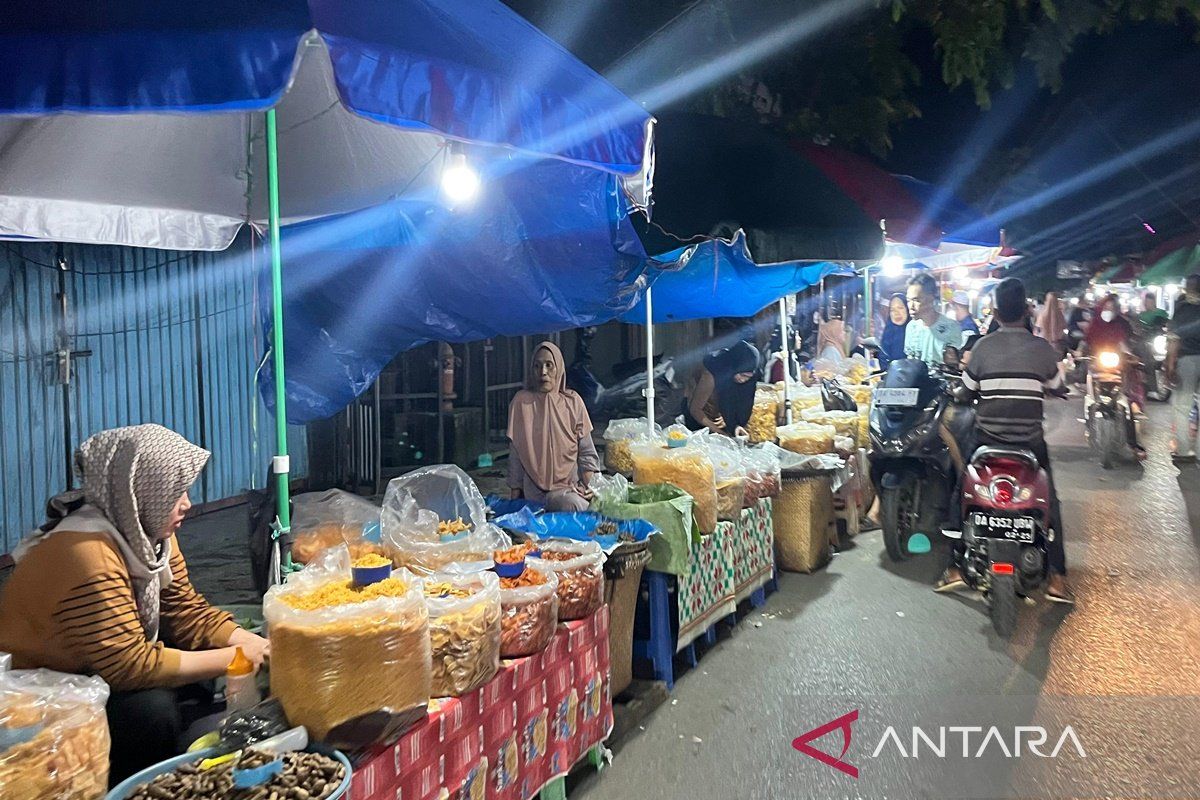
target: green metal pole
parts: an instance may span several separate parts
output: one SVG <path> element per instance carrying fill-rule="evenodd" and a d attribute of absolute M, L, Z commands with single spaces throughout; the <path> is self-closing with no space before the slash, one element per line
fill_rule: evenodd
<path fill-rule="evenodd" d="M 281 536 L 290 533 L 289 466 L 287 441 L 286 392 L 284 358 L 282 272 L 276 114 L 274 109 L 269 109 L 266 115 L 267 164 L 269 199 L 269 228 L 270 232 L 273 321 L 272 332 L 272 349 L 275 389 L 276 451 L 274 472 L 277 485 L 278 515 Z M 291 566 L 290 547 L 283 553 L 285 569 Z"/>

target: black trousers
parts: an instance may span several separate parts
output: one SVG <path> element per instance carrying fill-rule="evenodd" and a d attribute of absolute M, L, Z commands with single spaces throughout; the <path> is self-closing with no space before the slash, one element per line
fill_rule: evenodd
<path fill-rule="evenodd" d="M 978 430 L 976 436 L 976 448 L 983 446 L 1015 446 L 1026 447 L 1034 453 L 1040 466 L 1046 471 L 1049 480 L 1050 524 L 1054 531 L 1054 539 L 1047 542 L 1047 565 L 1051 574 L 1066 574 L 1066 565 L 1063 529 L 1060 504 L 1057 494 L 1047 446 L 1043 438 L 1035 442 L 1029 442 L 1018 444 L 1000 441 Z"/>
<path fill-rule="evenodd" d="M 139 771 L 183 752 L 190 742 L 184 741 L 189 726 L 213 713 L 218 708 L 214 705 L 211 685 L 196 684 L 177 688 L 156 688 L 111 693 L 106 708 L 111 741 L 109 788 Z"/>

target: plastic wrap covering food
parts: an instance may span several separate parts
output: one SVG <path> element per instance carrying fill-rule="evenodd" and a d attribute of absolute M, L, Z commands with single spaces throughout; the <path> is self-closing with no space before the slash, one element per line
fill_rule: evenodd
<path fill-rule="evenodd" d="M 513 543 L 500 529 L 487 522 L 487 504 L 473 481 L 458 466 L 440 465 L 418 470 L 390 481 L 384 496 L 381 519 L 383 541 L 390 551 L 395 564 L 423 574 L 439 571 L 467 572 L 482 571 L 492 567 L 492 551 L 509 547 Z"/>
<path fill-rule="evenodd" d="M 865 384 L 853 384 L 842 386 L 855 402 L 860 411 L 871 402 L 873 391 L 873 387 Z"/>
<path fill-rule="evenodd" d="M 329 555 L 291 578 L 288 583 L 270 588 L 264 599 L 264 615 L 268 626 L 271 649 L 270 691 L 282 703 L 290 723 L 307 727 L 313 738 L 338 747 L 361 747 L 396 734 L 423 713 L 431 692 L 429 616 L 420 580 L 406 570 L 396 570 L 390 579 L 359 588 L 351 582 L 345 549 L 336 560 Z"/>
<path fill-rule="evenodd" d="M 527 559 L 527 563 L 539 569 L 549 569 L 555 572 L 558 578 L 559 619 L 566 621 L 581 619 L 591 616 L 604 604 L 604 582 L 603 567 L 606 557 L 597 543 L 562 540 L 550 540 L 542 543 L 542 557 Z"/>
<path fill-rule="evenodd" d="M 429 613 L 429 627 L 432 646 L 432 695 L 440 697 L 463 695 L 484 684 L 494 676 L 499 667 L 501 628 L 500 588 L 497 576 L 490 571 L 465 575 L 437 572 L 424 580 L 424 590 Z"/>
<path fill-rule="evenodd" d="M 869 365 L 861 356 L 855 355 L 849 359 L 849 363 L 845 370 L 844 374 L 850 383 L 855 384 L 865 384 L 870 373 Z"/>
<path fill-rule="evenodd" d="M 0 673 L 6 672 L 11 669 L 11 654 L 4 652 L 0 652 Z"/>
<path fill-rule="evenodd" d="M 500 579 L 501 625 L 501 640 L 500 653 L 503 658 L 517 658 L 533 655 L 543 650 L 553 637 L 558 621 L 558 576 L 552 569 L 535 567 L 527 562 L 525 570 L 520 577 Z"/>
<path fill-rule="evenodd" d="M 636 444 L 658 439 L 662 433 L 661 427 L 655 424 L 653 437 L 649 432 L 648 421 L 644 418 L 637 419 L 628 418 L 612 420 L 604 432 L 605 448 L 605 465 L 609 471 L 631 476 L 634 466 L 631 448 Z"/>
<path fill-rule="evenodd" d="M 823 402 L 819 388 L 793 385 L 789 389 L 789 395 L 792 411 L 793 421 L 800 421 L 805 410 L 812 408 L 823 408 Z"/>
<path fill-rule="evenodd" d="M 641 445 L 634 448 L 634 482 L 641 485 L 664 484 L 673 485 L 687 493 L 693 498 L 693 514 L 700 531 L 708 535 L 715 531 L 718 519 L 715 475 L 712 464 L 704 448 L 692 445 L 686 447 L 669 449 L 652 445 Z"/>
<path fill-rule="evenodd" d="M 775 440 L 775 431 L 778 420 L 778 412 L 780 400 L 780 393 L 772 386 L 759 385 L 756 391 L 750 419 L 747 426 L 750 442 L 756 443 Z"/>
<path fill-rule="evenodd" d="M 744 455 L 747 447 L 739 441 L 725 436 L 705 435 L 698 435 L 695 440 L 707 448 L 708 455 L 713 465 L 717 494 L 717 511 L 719 520 L 738 521 L 745 500 L 746 470 Z"/>
<path fill-rule="evenodd" d="M 298 494 L 293 501 L 292 526 L 293 539 L 292 556 L 294 561 L 306 564 L 316 559 L 324 550 L 344 544 L 350 545 L 353 558 L 371 552 L 384 553 L 378 542 L 369 542 L 364 539 L 364 529 L 379 524 L 380 508 L 368 499 L 339 490 Z"/>
<path fill-rule="evenodd" d="M 870 411 L 868 406 L 860 406 L 859 411 L 857 433 L 857 443 L 859 447 L 867 447 L 869 442 Z"/>
<path fill-rule="evenodd" d="M 106 794 L 108 781 L 110 741 L 105 709 L 110 689 L 102 679 L 41 670 L 17 670 L 0 674 L 0 796 L 7 800 L 97 800 Z"/>
<path fill-rule="evenodd" d="M 747 476 L 745 484 L 744 506 L 748 507 L 759 499 L 778 496 L 781 485 L 781 468 L 779 459 L 776 454 L 777 448 L 773 450 L 764 445 L 746 448 L 743 454 L 743 460 Z"/>
<path fill-rule="evenodd" d="M 805 421 L 820 425 L 825 425 L 833 427 L 837 435 L 849 438 L 857 443 L 860 425 L 859 421 L 860 417 L 858 411 L 825 411 L 821 409 L 807 409 L 802 416 Z"/>
<path fill-rule="evenodd" d="M 794 453 L 813 455 L 833 452 L 836 432 L 832 426 L 815 424 L 810 422 L 798 422 L 782 427 L 778 430 L 779 446 Z"/>

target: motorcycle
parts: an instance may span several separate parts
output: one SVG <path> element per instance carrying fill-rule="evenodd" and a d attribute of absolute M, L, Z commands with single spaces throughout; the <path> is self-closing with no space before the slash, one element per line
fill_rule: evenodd
<path fill-rule="evenodd" d="M 880 520 L 886 552 L 893 561 L 903 561 L 909 557 L 909 539 L 918 531 L 940 529 L 946 514 L 957 475 L 951 454 L 939 431 L 950 404 L 949 388 L 957 370 L 957 351 L 952 362 L 945 367 L 931 370 L 924 361 L 908 359 L 892 361 L 884 378 L 873 394 L 869 425 L 870 451 L 868 456 L 871 479 L 880 502 Z"/>
<path fill-rule="evenodd" d="M 994 628 L 1001 637 L 1010 637 L 1015 630 L 1018 599 L 1034 592 L 1046 578 L 1047 544 L 1056 534 L 1051 525 L 1049 479 L 1032 450 L 1016 447 L 985 446 L 978 449 L 966 464 L 961 486 L 962 531 L 943 530 L 949 538 L 962 538 L 963 547 L 955 552 L 954 561 L 968 586 L 984 594 Z"/>
<path fill-rule="evenodd" d="M 1168 351 L 1168 339 L 1165 323 L 1149 329 L 1146 333 L 1143 343 L 1143 348 L 1146 352 L 1141 355 L 1146 365 L 1146 393 L 1147 399 L 1158 402 L 1168 402 L 1172 394 L 1172 388 L 1166 378 L 1166 362 Z"/>
<path fill-rule="evenodd" d="M 1132 408 L 1124 390 L 1125 369 L 1135 368 L 1141 363 L 1128 354 L 1123 354 L 1110 350 L 1104 350 L 1088 358 L 1089 364 L 1084 402 L 1085 435 L 1089 443 L 1099 456 L 1104 469 L 1111 469 L 1119 458 L 1126 454 L 1128 447 L 1127 433 L 1131 425 L 1137 425 Z"/>

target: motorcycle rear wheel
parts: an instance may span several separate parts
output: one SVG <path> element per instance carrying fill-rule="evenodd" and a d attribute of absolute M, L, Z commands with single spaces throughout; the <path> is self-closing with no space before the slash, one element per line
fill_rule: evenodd
<path fill-rule="evenodd" d="M 990 613 L 993 626 L 998 635 L 1006 639 L 1010 638 L 1015 631 L 1017 618 L 1018 601 L 1014 577 L 1010 575 L 992 575 L 989 593 Z"/>
<path fill-rule="evenodd" d="M 919 507 L 920 485 L 916 477 L 910 475 L 897 487 L 883 488 L 880 495 L 881 510 L 880 520 L 886 552 L 892 561 L 899 562 L 907 560 L 910 555 L 907 548 L 908 541 L 913 532 L 913 524 Z"/>

